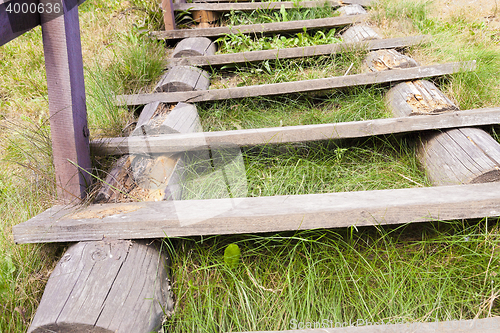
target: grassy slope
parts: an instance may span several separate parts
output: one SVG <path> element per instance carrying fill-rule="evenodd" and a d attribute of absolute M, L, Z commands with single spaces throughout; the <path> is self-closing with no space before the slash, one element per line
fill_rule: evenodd
<path fill-rule="evenodd" d="M 193 238 L 166 242 L 174 249 L 173 258 L 174 289 L 178 298 L 176 312 L 166 327 L 172 332 L 279 330 L 318 325 L 327 326 L 352 322 L 409 322 L 480 318 L 500 314 L 498 303 L 500 264 L 497 257 L 500 251 L 497 219 L 465 222 L 429 223 L 411 226 L 333 230 L 227 237 Z M 245 154 L 248 195 L 300 194 L 332 191 L 415 186 L 415 180 L 428 184 L 416 167 L 411 143 L 395 139 L 357 142 L 327 150 L 322 146 L 297 146 L 270 152 L 263 148 Z M 498 48 L 498 33 L 483 24 L 451 16 L 448 23 L 427 17 L 428 3 L 387 1 L 378 4 L 371 21 L 392 36 L 426 33 L 434 35 L 434 40 L 427 45 L 410 49 L 409 53 L 422 64 L 477 59 L 478 71 L 435 80 L 437 84 L 463 109 L 499 105 L 500 52 Z M 199 109 L 206 130 L 233 129 L 368 119 L 387 116 L 382 97 L 388 88 L 378 87 L 374 89 L 353 89 L 313 98 L 291 97 L 241 100 L 202 104 Z M 333 59 L 326 57 L 315 60 L 263 63 L 247 68 L 237 68 L 237 75 L 229 73 L 216 76 L 215 85 L 240 85 L 305 79 L 310 72 L 314 77 L 329 75 L 321 70 L 326 68 L 337 75 L 354 63 L 354 71 L 359 70 L 359 55 Z M 223 259 L 224 248 L 231 243 L 237 243 L 242 251 L 241 264 L 234 270 L 228 268 Z M 210 182 L 205 187 L 194 181 L 190 194 L 195 198 L 206 197 L 212 188 L 214 196 L 221 196 Z M 236 39 L 247 49 L 260 49 L 262 42 L 253 43 L 240 36 L 225 39 L 228 46 Z M 382 159 L 376 152 L 384 152 Z"/>
<path fill-rule="evenodd" d="M 409 321 L 482 317 L 500 312 L 495 299 L 498 294 L 499 252 L 496 221 L 480 221 L 425 224 L 392 228 L 370 228 L 342 230 L 177 240 L 166 243 L 173 249 L 174 287 L 178 300 L 177 311 L 168 326 L 175 331 L 213 331 L 292 328 L 290 320 L 307 321 L 332 320 Z M 0 114 L 1 118 L 0 213 L 2 224 L 0 239 L 0 332 L 24 332 L 34 312 L 51 269 L 64 249 L 61 245 L 13 245 L 11 227 L 39 213 L 54 202 L 53 173 L 50 158 L 48 112 L 40 28 L 35 30 L 0 48 Z M 323 147 L 293 146 L 278 151 L 256 150 L 245 153 L 250 195 L 291 194 L 426 185 L 425 176 L 417 168 L 410 142 L 390 138 L 381 140 L 366 140 L 328 150 Z M 140 36 L 139 30 L 131 28 L 134 23 L 142 27 L 158 26 L 158 10 L 150 1 L 137 0 L 132 3 L 141 10 L 123 10 L 129 5 L 115 1 L 88 0 L 81 8 L 82 42 L 85 65 L 90 127 L 93 135 L 120 135 L 132 118 L 126 110 L 110 107 L 109 98 L 113 92 L 131 92 L 151 83 L 161 70 L 163 52 L 158 45 Z M 477 72 L 439 80 L 440 86 L 464 108 L 498 105 L 499 69 L 498 33 L 483 24 L 453 17 L 446 22 L 427 18 L 422 3 L 406 2 L 401 3 L 383 2 L 372 21 L 390 34 L 432 33 L 436 38 L 429 45 L 409 50 L 422 63 L 475 59 L 479 60 Z M 206 130 L 260 127 L 369 119 L 388 116 L 382 98 L 386 88 L 354 89 L 311 98 L 296 97 L 221 102 L 201 105 L 200 112 Z M 343 74 L 352 62 L 354 71 L 358 70 L 360 53 L 342 57 L 275 63 L 270 62 L 239 70 L 235 80 L 225 73 L 215 80 L 216 85 L 250 84 Z M 230 271 L 222 262 L 223 249 L 233 241 L 242 248 L 242 264 Z M 259 17 L 243 17 L 236 12 L 231 21 L 263 19 Z M 320 18 L 326 11 L 306 14 Z M 268 43 L 296 43 L 279 39 Z"/>

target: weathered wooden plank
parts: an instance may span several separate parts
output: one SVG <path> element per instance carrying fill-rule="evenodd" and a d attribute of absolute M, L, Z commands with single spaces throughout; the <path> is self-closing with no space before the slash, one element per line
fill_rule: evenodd
<path fill-rule="evenodd" d="M 104 235 L 119 239 L 153 238 L 203 235 L 253 233 L 340 227 L 394 224 L 440 220 L 465 219 L 500 216 L 500 185 L 488 183 L 481 184 L 356 192 L 225 199 L 190 200 L 93 205 L 79 210 L 57 206 L 50 209 L 26 222 L 13 227 L 15 243 L 45 242 L 62 242 L 101 239 Z"/>
<path fill-rule="evenodd" d="M 253 0 L 193 0 L 193 3 L 215 3 L 240 2 L 265 2 L 267 1 Z M 343 1 L 339 2 L 340 5 L 347 4 L 358 4 L 366 7 L 371 5 L 372 4 L 372 0 L 345 0 L 347 1 Z"/>
<path fill-rule="evenodd" d="M 268 2 L 254 2 L 232 3 L 174 3 L 174 11 L 198 11 L 200 10 L 222 12 L 237 11 L 271 10 L 280 10 L 283 6 L 285 9 L 300 8 L 311 8 L 322 7 L 326 5 L 333 7 L 340 7 L 342 2 L 333 0 L 318 0 L 316 1 L 302 1 L 296 2 L 290 1 Z"/>
<path fill-rule="evenodd" d="M 410 322 L 399 324 L 389 324 L 393 321 L 373 321 L 362 319 L 352 322 L 334 322 L 329 320 L 318 322 L 301 322 L 297 321 L 294 323 L 296 327 L 309 325 L 313 329 L 303 329 L 279 331 L 252 331 L 251 333 L 491 333 L 498 332 L 498 327 L 500 327 L 500 317 L 493 317 L 481 319 L 445 321 L 423 322 Z M 251 332 L 239 332 L 242 333 L 249 333 Z"/>
<path fill-rule="evenodd" d="M 345 87 L 385 83 L 445 75 L 456 73 L 462 71 L 470 71 L 475 69 L 475 61 L 468 62 L 460 62 L 403 69 L 396 69 L 389 71 L 376 72 L 319 79 L 298 81 L 250 86 L 202 91 L 165 93 L 126 95 L 116 96 L 116 103 L 119 105 L 141 105 L 159 101 L 166 103 L 185 102 L 195 102 L 232 99 L 261 96 L 267 96 L 302 92 L 319 91 Z"/>
<path fill-rule="evenodd" d="M 52 147 L 58 194 L 59 199 L 66 201 L 85 198 L 87 186 L 91 184 L 92 179 L 88 173 L 82 171 L 82 169 L 90 172 L 91 166 L 89 146 L 89 132 L 87 124 L 86 100 L 81 46 L 77 2 L 73 1 L 64 1 L 65 14 L 62 16 L 58 14 L 41 14 L 43 41 L 48 92 Z"/>
<path fill-rule="evenodd" d="M 382 37 L 369 26 L 363 24 L 359 24 L 352 27 L 345 31 L 342 36 L 344 42 L 361 42 L 371 40 L 381 39 Z M 351 17 L 356 17 L 355 15 Z"/>
<path fill-rule="evenodd" d="M 295 58 L 334 54 L 357 48 L 362 48 L 368 50 L 373 50 L 389 48 L 400 48 L 419 44 L 430 40 L 430 36 L 425 35 L 419 36 L 403 37 L 378 40 L 371 40 L 361 44 L 357 43 L 341 43 L 303 47 L 288 48 L 245 52 L 239 53 L 196 56 L 181 58 L 173 58 L 168 60 L 168 66 L 182 65 L 201 66 L 217 66 L 231 64 L 236 64 L 266 60 Z"/>
<path fill-rule="evenodd" d="M 172 54 L 172 58 L 176 59 L 177 58 L 189 57 L 198 56 L 202 58 L 206 56 L 213 56 L 216 51 L 216 44 L 211 40 L 205 37 L 194 37 L 192 38 L 187 38 L 180 41 L 176 46 Z M 182 63 L 177 65 L 183 65 Z"/>
<path fill-rule="evenodd" d="M 176 25 L 174 11 L 174 5 L 171 0 L 161 0 L 163 15 L 164 23 L 166 32 L 167 31 L 175 30 L 176 29 Z"/>
<path fill-rule="evenodd" d="M 370 136 L 421 131 L 469 126 L 479 126 L 496 124 L 500 123 L 500 108 L 491 108 L 487 109 L 477 109 L 431 115 L 421 115 L 417 116 L 338 123 L 267 128 L 197 133 L 198 134 L 176 134 L 153 137 L 135 138 L 108 138 L 92 141 L 91 146 L 96 155 L 104 155 L 125 154 L 131 151 L 146 153 L 169 153 L 210 148 L 215 145 L 220 145 L 225 143 L 238 146 L 250 146 L 268 144 L 303 142 L 336 139 L 358 138 Z"/>
<path fill-rule="evenodd" d="M 168 287 L 166 259 L 153 245 L 148 245 L 144 242 L 107 240 L 73 244 L 63 256 L 53 271 L 47 284 L 39 307 L 28 332 L 149 332 L 158 330 L 164 316 L 162 305 L 167 312 L 172 310 L 173 303 Z"/>
<path fill-rule="evenodd" d="M 179 39 L 191 37 L 219 37 L 228 34 L 242 33 L 243 34 L 255 34 L 284 33 L 301 32 L 305 28 L 309 30 L 316 29 L 329 29 L 343 26 L 363 21 L 367 19 L 367 15 L 352 15 L 354 16 L 335 17 L 307 20 L 301 20 L 285 22 L 278 22 L 235 26 L 231 27 L 220 27 L 193 29 L 187 29 L 167 31 L 159 31 L 151 33 L 159 39 Z"/>

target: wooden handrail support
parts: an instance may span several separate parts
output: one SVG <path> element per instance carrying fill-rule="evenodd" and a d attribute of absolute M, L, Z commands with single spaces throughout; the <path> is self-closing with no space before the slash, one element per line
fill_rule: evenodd
<path fill-rule="evenodd" d="M 63 0 L 64 16 L 58 13 L 46 14 L 31 14 L 27 17 L 22 14 L 7 13 L 6 9 L 10 2 L 3 2 L 0 6 L 0 46 L 38 25 L 42 24 L 42 31 L 47 79 L 51 133 L 52 144 L 58 196 L 59 200 L 69 203 L 86 197 L 86 189 L 91 182 L 90 175 L 83 170 L 90 171 L 91 167 L 89 144 L 89 131 L 87 125 L 87 119 L 84 80 L 78 13 L 78 5 L 84 1 L 72 0 Z"/>

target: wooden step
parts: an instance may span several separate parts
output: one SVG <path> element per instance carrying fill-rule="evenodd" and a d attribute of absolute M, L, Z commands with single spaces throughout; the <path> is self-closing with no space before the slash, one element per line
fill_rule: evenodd
<path fill-rule="evenodd" d="M 185 102 L 194 102 L 209 101 L 264 96 L 287 94 L 301 92 L 319 91 L 340 88 L 384 83 L 416 79 L 446 75 L 464 71 L 471 71 L 475 69 L 476 65 L 476 61 L 469 61 L 417 67 L 405 69 L 396 69 L 387 71 L 352 75 L 310 80 L 297 81 L 280 83 L 249 86 L 201 91 L 159 93 L 149 94 L 121 95 L 116 97 L 116 105 L 142 105 L 158 101 L 166 103 Z"/>
<path fill-rule="evenodd" d="M 262 197 L 144 202 L 93 205 L 77 209 L 73 207 L 55 206 L 24 223 L 12 227 L 15 243 L 65 242 L 99 240 L 107 237 L 118 239 L 139 239 L 207 235 L 253 233 L 288 231 L 322 228 L 332 228 L 394 224 L 442 220 L 467 219 L 500 216 L 500 186 L 494 183 L 480 184 L 352 192 Z"/>
<path fill-rule="evenodd" d="M 418 116 L 337 123 L 267 128 L 209 132 L 189 134 L 175 134 L 155 136 L 128 138 L 108 138 L 91 141 L 92 152 L 97 155 L 117 155 L 126 154 L 131 151 L 143 154 L 162 153 L 171 153 L 202 149 L 206 149 L 215 145 L 228 144 L 236 146 L 250 146 L 270 144 L 303 142 L 324 140 L 358 138 L 371 136 L 460 127 L 491 125 L 500 123 L 500 108 L 490 108 L 459 111 L 434 115 L 424 115 Z"/>
<path fill-rule="evenodd" d="M 372 40 L 365 43 L 340 43 L 300 47 L 255 51 L 227 54 L 220 54 L 208 56 L 195 56 L 174 58 L 168 59 L 167 66 L 173 66 L 177 65 L 204 66 L 211 67 L 232 64 L 238 64 L 269 60 L 298 58 L 325 55 L 331 55 L 360 47 L 367 50 L 374 50 L 390 48 L 400 48 L 418 44 L 430 41 L 430 36 L 426 35 L 419 36 L 403 37 L 378 40 Z"/>
<path fill-rule="evenodd" d="M 400 319 L 392 320 L 383 320 L 377 321 L 359 318 L 355 321 L 345 322 L 334 322 L 333 320 L 323 319 L 319 322 L 309 321 L 311 322 L 292 320 L 290 321 L 292 330 L 280 331 L 252 331 L 251 333 L 418 333 L 494 333 L 498 332 L 500 325 L 500 317 L 490 317 L 490 318 L 467 320 L 440 321 L 426 322 L 406 322 Z M 238 332 L 241 333 L 249 333 L 251 332 Z"/>
<path fill-rule="evenodd" d="M 300 8 L 311 8 L 322 7 L 326 5 L 333 7 L 338 7 L 347 2 L 331 0 L 318 0 L 316 1 L 305 1 L 295 2 L 291 1 L 271 2 L 254 2 L 232 3 L 200 3 L 202 2 L 194 3 L 174 3 L 173 7 L 175 11 L 196 11 L 201 10 L 222 12 L 237 11 L 271 10 L 280 10 L 283 6 L 285 9 Z M 358 1 L 354 0 L 347 3 L 353 4 L 368 5 L 369 1 Z"/>
<path fill-rule="evenodd" d="M 352 15 L 354 16 L 334 17 L 317 19 L 267 23 L 233 26 L 191 29 L 185 29 L 151 32 L 159 39 L 179 39 L 191 37 L 220 37 L 229 34 L 272 34 L 283 33 L 302 32 L 304 28 L 308 30 L 319 29 L 328 29 L 341 27 L 363 21 L 367 19 L 369 15 Z"/>

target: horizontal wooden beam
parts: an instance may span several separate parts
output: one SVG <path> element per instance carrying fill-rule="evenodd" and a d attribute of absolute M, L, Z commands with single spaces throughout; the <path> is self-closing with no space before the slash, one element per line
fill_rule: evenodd
<path fill-rule="evenodd" d="M 374 50 L 392 48 L 399 48 L 419 44 L 430 40 L 432 38 L 427 35 L 414 36 L 376 40 L 372 40 L 362 43 L 341 43 L 279 49 L 255 51 L 227 54 L 220 54 L 208 56 L 195 56 L 180 58 L 169 58 L 167 64 L 169 66 L 181 65 L 194 66 L 216 66 L 254 62 L 266 60 L 285 59 L 307 57 L 325 55 L 331 55 L 360 47 L 369 51 Z"/>
<path fill-rule="evenodd" d="M 403 320 L 383 320 L 377 321 L 365 319 L 359 319 L 353 322 L 336 322 L 326 319 L 322 319 L 321 322 L 308 322 L 290 321 L 290 326 L 294 328 L 301 328 L 297 330 L 263 331 L 241 332 L 239 333 L 383 333 L 408 333 L 412 332 L 425 333 L 493 333 L 498 332 L 498 327 L 500 327 L 500 317 L 490 317 L 490 318 L 467 320 L 439 321 L 429 322 L 406 322 Z M 400 322 L 400 324 L 390 324 L 394 322 Z M 304 329 L 302 328 L 313 327 L 312 329 Z"/>
<path fill-rule="evenodd" d="M 302 142 L 337 139 L 359 138 L 363 137 L 439 129 L 500 124 L 500 108 L 488 108 L 459 111 L 432 115 L 424 115 L 409 117 L 382 119 L 337 123 L 253 129 L 209 132 L 188 134 L 174 134 L 144 137 L 110 138 L 95 140 L 91 142 L 91 147 L 94 154 L 99 155 L 117 155 L 126 154 L 131 152 L 144 154 L 159 153 L 171 153 L 195 150 L 207 149 L 211 147 L 224 145 L 241 146 L 250 146 L 270 144 Z"/>
<path fill-rule="evenodd" d="M 364 226 L 444 220 L 465 219 L 500 216 L 500 186 L 496 183 L 419 188 L 318 194 L 224 199 L 166 201 L 92 205 L 79 209 L 56 206 L 25 222 L 13 227 L 14 241 L 18 243 L 63 242 L 98 240 L 107 237 L 119 239 L 137 239 L 207 235 L 253 233 L 287 231 L 322 228 L 334 228 L 354 226 Z"/>
<path fill-rule="evenodd" d="M 240 2 L 238 3 L 245 2 L 263 2 L 261 3 L 269 2 L 273 2 L 271 1 L 250 0 L 193 0 L 193 3 L 223 3 Z M 372 0 L 347 0 L 345 1 L 341 1 L 342 4 L 348 4 L 346 5 L 353 4 L 358 4 L 366 7 L 371 5 L 372 4 Z"/>
<path fill-rule="evenodd" d="M 40 15 L 38 11 L 29 11 L 26 13 L 7 12 L 7 9 L 10 3 L 10 9 L 14 9 L 13 6 L 16 2 L 21 5 L 24 3 L 28 4 L 28 9 L 31 4 L 38 6 L 40 0 L 9 0 L 11 1 L 4 0 L 0 0 L 0 46 L 5 44 L 10 41 L 41 24 Z M 75 6 L 82 4 L 86 0 L 71 0 L 66 2 L 65 0 L 67 9 L 69 10 Z M 63 14 L 61 8 L 61 15 Z M 54 16 L 55 19 L 58 16 Z"/>
<path fill-rule="evenodd" d="M 263 34 L 284 33 L 301 32 L 305 28 L 309 30 L 314 29 L 328 29 L 345 26 L 351 24 L 361 22 L 367 19 L 369 15 L 352 15 L 354 16 L 334 17 L 317 19 L 267 23 L 246 25 L 205 28 L 187 29 L 183 29 L 168 31 L 159 31 L 151 33 L 159 39 L 179 39 L 193 37 L 219 37 L 228 34 Z"/>
<path fill-rule="evenodd" d="M 247 2 L 266 3 L 272 3 L 273 1 L 248 0 L 193 0 L 192 2 L 197 4 L 202 3 L 236 3 L 234 2 L 243 3 Z M 372 4 L 372 0 L 347 0 L 345 1 L 339 1 L 340 5 L 343 5 L 358 4 L 366 7 L 371 5 Z M 328 1 L 333 2 L 333 0 Z"/>
<path fill-rule="evenodd" d="M 318 79 L 269 84 L 200 91 L 160 93 L 127 95 L 121 95 L 116 97 L 116 104 L 121 105 L 142 105 L 154 102 L 174 103 L 179 102 L 194 102 L 209 101 L 264 96 L 287 94 L 301 92 L 319 91 L 340 88 L 384 83 L 425 78 L 446 75 L 456 73 L 462 71 L 471 71 L 475 69 L 476 65 L 475 61 L 459 62 L 436 65 L 424 66 L 386 71 Z"/>
<path fill-rule="evenodd" d="M 326 5 L 333 7 L 340 7 L 342 2 L 334 0 L 317 0 L 315 1 L 305 1 L 295 2 L 291 1 L 269 2 L 254 2 L 232 3 L 174 3 L 174 10 L 177 11 L 205 10 L 209 11 L 228 12 L 233 10 L 238 11 L 269 10 L 280 10 L 283 6 L 285 9 L 300 8 L 311 8 L 322 7 Z M 365 5 L 366 1 L 350 1 L 353 3 Z"/>

